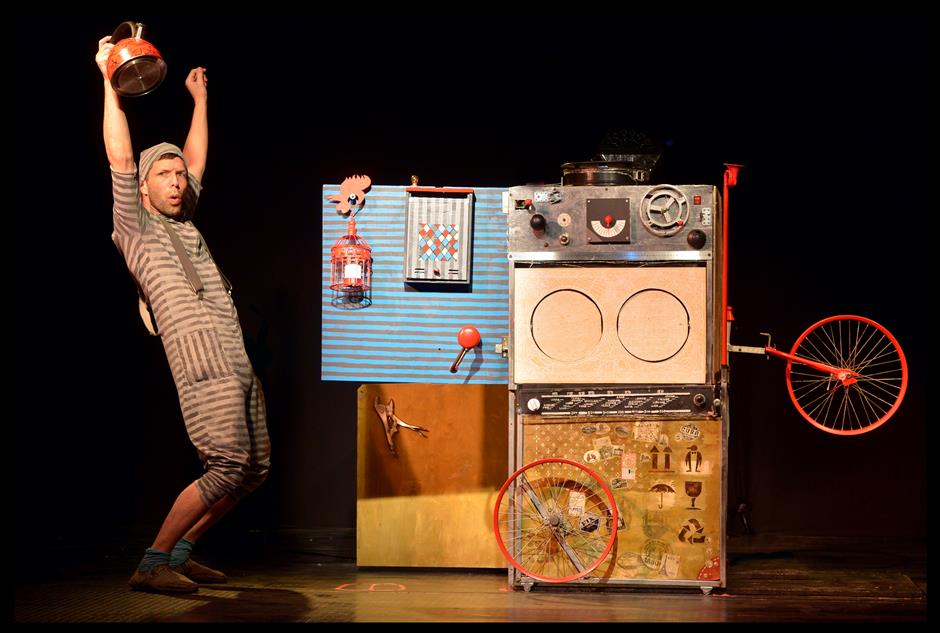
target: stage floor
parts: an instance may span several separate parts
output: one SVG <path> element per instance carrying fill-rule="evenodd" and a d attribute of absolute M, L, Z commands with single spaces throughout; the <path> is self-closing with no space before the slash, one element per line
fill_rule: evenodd
<path fill-rule="evenodd" d="M 925 621 L 927 609 L 926 543 L 879 539 L 755 535 L 729 538 L 729 587 L 705 597 L 698 589 L 669 590 L 635 589 L 562 589 L 539 586 L 528 592 L 508 590 L 505 570 L 460 570 L 357 568 L 355 564 L 355 530 L 304 530 L 246 537 L 244 542 L 200 546 L 202 562 L 219 567 L 229 575 L 229 584 L 202 587 L 196 595 L 172 596 L 131 592 L 125 583 L 141 553 L 125 546 L 92 549 L 62 547 L 25 572 L 18 567 L 14 611 L 14 622 L 330 622 L 402 621 L 406 622 L 599 621 L 698 622 L 727 621 Z"/>

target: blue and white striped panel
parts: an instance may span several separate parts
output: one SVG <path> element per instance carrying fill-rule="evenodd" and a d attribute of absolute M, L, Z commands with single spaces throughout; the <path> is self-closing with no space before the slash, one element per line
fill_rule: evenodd
<path fill-rule="evenodd" d="M 339 194 L 339 185 L 323 185 L 322 302 L 322 337 L 321 376 L 323 380 L 366 382 L 467 383 L 502 384 L 508 383 L 508 361 L 494 351 L 494 346 L 508 335 L 509 311 L 509 271 L 506 236 L 507 224 L 502 208 L 502 188 L 475 188 L 471 292 L 443 292 L 411 289 L 402 279 L 405 252 L 406 200 L 405 186 L 373 186 L 367 195 L 365 208 L 356 215 L 357 233 L 371 245 L 373 261 L 372 305 L 355 311 L 332 306 L 330 248 L 345 233 L 348 219 L 338 214 L 328 196 Z M 460 351 L 456 333 L 465 325 L 473 325 L 481 332 L 482 346 L 468 352 L 455 375 L 448 370 Z"/>

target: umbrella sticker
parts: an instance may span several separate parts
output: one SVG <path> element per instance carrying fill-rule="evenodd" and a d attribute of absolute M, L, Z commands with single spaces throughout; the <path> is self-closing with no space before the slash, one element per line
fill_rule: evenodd
<path fill-rule="evenodd" d="M 661 509 L 663 508 L 663 500 L 665 493 L 670 493 L 674 494 L 675 492 L 674 488 L 669 485 L 665 483 L 657 483 L 650 488 L 649 492 L 655 493 L 659 493 L 659 503 L 658 508 Z"/>

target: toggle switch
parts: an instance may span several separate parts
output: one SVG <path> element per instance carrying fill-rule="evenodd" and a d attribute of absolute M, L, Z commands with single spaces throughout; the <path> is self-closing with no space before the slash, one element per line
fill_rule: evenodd
<path fill-rule="evenodd" d="M 481 336 L 478 330 L 472 326 L 465 326 L 458 332 L 457 339 L 462 348 L 457 358 L 450 368 L 450 373 L 457 373 L 458 367 L 466 354 L 469 350 L 481 344 Z"/>

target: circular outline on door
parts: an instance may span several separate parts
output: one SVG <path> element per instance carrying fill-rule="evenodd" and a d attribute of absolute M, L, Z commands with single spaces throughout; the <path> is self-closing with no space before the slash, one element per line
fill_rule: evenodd
<path fill-rule="evenodd" d="M 659 288 L 648 288 L 638 291 L 633 294 L 624 301 L 620 307 L 617 314 L 617 338 L 624 350 L 629 354 L 640 361 L 653 363 L 664 362 L 673 358 L 684 348 L 690 337 L 691 333 L 691 318 L 688 309 L 678 296 L 666 290 Z M 638 295 L 647 292 L 655 292 L 661 292 L 670 296 L 681 306 L 686 315 L 687 325 L 686 336 L 682 343 L 670 356 L 657 360 L 649 360 L 636 355 L 628 349 L 621 338 L 619 326 L 620 319 L 624 308 L 628 302 Z"/>
<path fill-rule="evenodd" d="M 604 330 L 604 320 L 603 313 L 595 300 L 585 293 L 579 290 L 572 288 L 560 288 L 544 295 L 534 307 L 530 315 L 530 335 L 534 344 L 545 356 L 557 362 L 572 363 L 581 361 L 588 357 L 597 347 L 603 338 Z M 565 291 L 576 293 L 586 298 L 597 311 L 600 325 L 600 331 L 596 342 L 591 346 L 586 348 L 583 355 L 577 358 L 571 359 L 563 359 L 557 358 L 546 352 L 539 343 L 534 332 L 534 317 L 540 306 L 544 301 L 553 295 Z"/>

